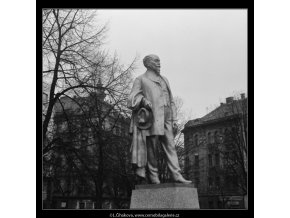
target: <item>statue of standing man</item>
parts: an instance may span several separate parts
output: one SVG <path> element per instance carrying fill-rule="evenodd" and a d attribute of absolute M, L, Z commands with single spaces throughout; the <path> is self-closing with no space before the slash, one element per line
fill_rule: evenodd
<path fill-rule="evenodd" d="M 132 111 L 132 115 L 130 128 L 130 132 L 133 136 L 131 148 L 132 162 L 136 167 L 136 175 L 145 179 L 146 175 L 146 165 L 147 167 L 150 181 L 154 184 L 158 184 L 160 183 L 158 171 L 157 142 L 159 141 L 166 155 L 168 169 L 170 170 L 172 177 L 174 181 L 187 184 L 191 183 L 191 181 L 184 179 L 180 172 L 180 167 L 178 162 L 178 158 L 175 147 L 173 130 L 177 128 L 176 109 L 168 80 L 164 76 L 160 75 L 160 60 L 158 56 L 154 55 L 148 55 L 143 60 L 144 66 L 147 68 L 146 72 L 135 79 L 131 92 L 128 99 L 128 106 Z"/>

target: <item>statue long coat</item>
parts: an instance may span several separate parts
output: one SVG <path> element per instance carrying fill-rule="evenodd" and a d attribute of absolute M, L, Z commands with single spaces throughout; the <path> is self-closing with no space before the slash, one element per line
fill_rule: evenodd
<path fill-rule="evenodd" d="M 159 78 L 153 71 L 147 70 L 146 72 L 135 79 L 131 92 L 128 98 L 128 108 L 132 109 L 132 114 L 130 128 L 129 133 L 133 134 L 133 138 L 131 148 L 132 159 L 132 163 L 137 164 L 138 167 L 142 167 L 146 165 L 147 159 L 146 136 L 157 135 L 164 135 L 164 101 L 162 101 L 163 97 L 163 90 L 162 90 Z M 153 123 L 151 127 L 147 130 L 139 130 L 135 124 L 136 114 L 142 105 L 142 99 L 144 98 L 151 102 L 152 106 L 153 119 Z M 172 93 L 169 84 L 168 80 L 162 75 L 163 80 L 166 82 L 168 89 L 172 114 L 172 120 L 176 120 L 176 108 L 173 99 Z"/>

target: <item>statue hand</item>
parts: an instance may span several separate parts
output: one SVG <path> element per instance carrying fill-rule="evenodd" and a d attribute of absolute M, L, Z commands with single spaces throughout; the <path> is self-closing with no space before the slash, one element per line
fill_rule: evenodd
<path fill-rule="evenodd" d="M 143 104 L 145 108 L 152 109 L 152 103 L 146 99 L 144 98 L 143 100 Z"/>

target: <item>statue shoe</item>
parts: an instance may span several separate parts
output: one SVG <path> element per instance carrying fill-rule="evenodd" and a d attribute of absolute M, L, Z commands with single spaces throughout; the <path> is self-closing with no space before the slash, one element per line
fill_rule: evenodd
<path fill-rule="evenodd" d="M 192 182 L 192 181 L 184 179 L 182 175 L 181 174 L 175 178 L 174 179 L 175 182 L 186 184 L 191 184 Z"/>
<path fill-rule="evenodd" d="M 150 178 L 151 183 L 154 184 L 160 184 L 160 182 L 159 178 L 154 176 L 153 178 L 153 176 L 149 176 Z"/>

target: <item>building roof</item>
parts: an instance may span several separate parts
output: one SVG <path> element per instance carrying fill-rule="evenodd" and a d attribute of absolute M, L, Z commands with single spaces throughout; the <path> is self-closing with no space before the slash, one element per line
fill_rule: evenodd
<path fill-rule="evenodd" d="M 104 100 L 104 95 L 101 94 L 103 93 L 91 93 L 90 95 L 83 97 L 72 97 L 64 96 L 60 98 L 60 102 L 58 99 L 54 107 L 54 111 L 56 116 L 61 115 L 66 111 L 69 112 L 74 115 L 78 115 L 83 114 L 83 110 L 88 110 L 89 105 L 93 98 L 99 98 L 100 102 L 99 102 L 102 106 L 102 112 L 104 112 L 108 110 L 113 107 L 112 105 L 105 101 Z M 120 113 L 114 108 L 111 112 L 111 116 L 116 116 Z M 127 118 L 122 114 L 121 113 L 120 119 L 124 119 L 129 122 L 128 118 Z M 80 106 L 82 106 L 82 111 L 80 107 Z"/>
<path fill-rule="evenodd" d="M 184 129 L 188 128 L 202 125 L 220 121 L 233 116 L 234 115 L 243 113 L 247 113 L 247 98 L 240 99 L 236 100 L 233 99 L 233 97 L 229 97 L 228 99 L 227 97 L 227 103 L 222 103 L 215 109 L 201 118 L 190 120 L 185 124 Z"/>
<path fill-rule="evenodd" d="M 98 92 L 93 92 L 86 96 L 81 97 L 73 96 L 75 97 L 62 96 L 59 101 L 58 99 L 54 107 L 54 111 L 57 113 L 63 113 L 63 110 L 70 110 L 75 112 L 79 110 L 80 110 L 80 105 L 87 105 L 91 103 L 92 101 L 92 99 L 97 98 L 99 99 L 101 104 L 105 107 L 109 107 L 109 105 L 108 103 L 104 101 L 105 95 L 103 92 L 104 91 L 96 91 Z"/>

